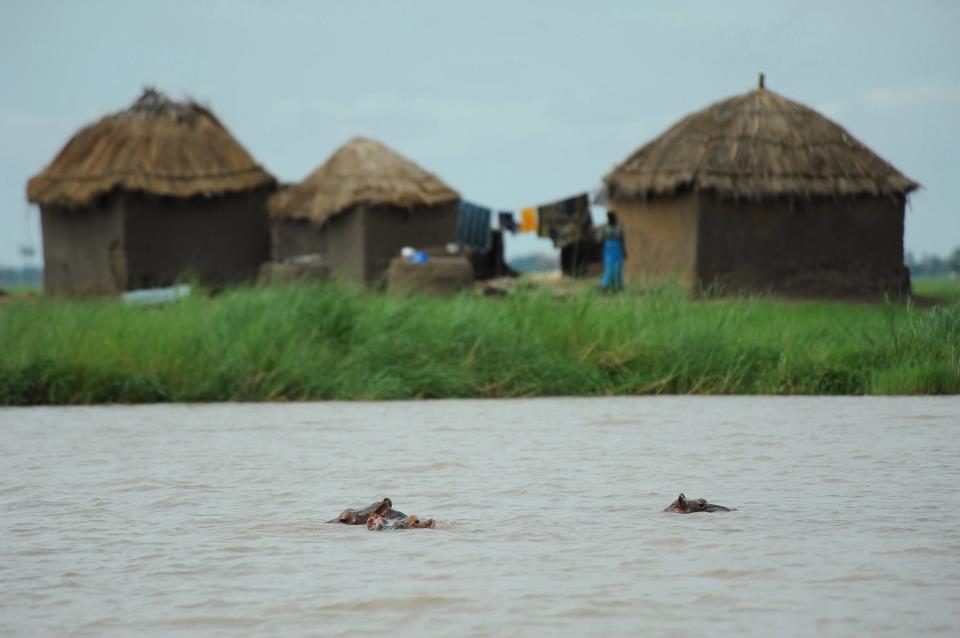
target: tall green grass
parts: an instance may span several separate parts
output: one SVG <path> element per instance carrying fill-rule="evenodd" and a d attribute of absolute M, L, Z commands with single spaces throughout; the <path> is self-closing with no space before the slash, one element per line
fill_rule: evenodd
<path fill-rule="evenodd" d="M 849 305 L 746 298 L 690 301 L 673 288 L 655 289 L 640 295 L 604 296 L 590 291 L 562 300 L 535 291 L 493 300 L 466 295 L 450 298 L 391 297 L 339 284 L 234 289 L 213 298 L 197 295 L 160 308 L 128 307 L 116 301 L 73 301 L 48 299 L 0 304 L 0 404 L 74 404 L 107 402 L 502 397 L 676 393 L 737 394 L 929 394 L 960 393 L 960 304 L 923 309 L 897 305 Z"/>

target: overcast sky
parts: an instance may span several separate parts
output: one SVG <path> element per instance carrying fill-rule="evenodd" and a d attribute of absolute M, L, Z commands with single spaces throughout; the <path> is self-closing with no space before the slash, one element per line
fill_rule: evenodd
<path fill-rule="evenodd" d="M 39 212 L 25 201 L 25 183 L 49 162 L 74 132 L 102 115 L 128 106 L 149 83 L 177 98 L 189 96 L 209 105 L 257 161 L 284 181 L 300 180 L 350 137 L 360 134 L 375 137 L 437 174 L 473 202 L 515 210 L 589 189 L 616 163 L 689 112 L 755 87 L 757 72 L 765 71 L 769 89 L 822 111 L 924 187 L 912 197 L 906 220 L 906 248 L 916 254 L 946 254 L 960 244 L 957 156 L 960 152 L 960 3 L 853 1 L 744 2 L 456 1 L 354 2 L 207 0 L 148 2 L 9 0 L 0 9 L 0 264 L 20 265 L 19 245 L 40 243 Z M 528 237 L 507 240 L 510 255 L 550 249 L 549 242 Z"/>

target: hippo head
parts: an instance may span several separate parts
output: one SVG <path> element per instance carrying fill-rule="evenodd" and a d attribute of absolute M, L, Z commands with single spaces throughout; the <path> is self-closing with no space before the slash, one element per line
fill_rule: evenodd
<path fill-rule="evenodd" d="M 706 509 L 708 504 L 705 499 L 687 499 L 683 493 L 680 493 L 677 499 L 667 507 L 665 511 L 680 513 L 688 513 L 702 511 Z"/>
<path fill-rule="evenodd" d="M 375 503 L 361 510 L 349 509 L 342 512 L 336 520 L 336 522 L 351 525 L 358 525 L 366 523 L 369 518 L 373 516 L 382 516 L 392 509 L 392 501 L 388 498 L 384 498 L 381 502 Z"/>
<path fill-rule="evenodd" d="M 687 499 L 683 493 L 680 493 L 677 499 L 667 507 L 664 511 L 668 512 L 683 513 L 726 511 L 730 511 L 728 508 L 721 506 L 708 503 L 705 499 Z"/>

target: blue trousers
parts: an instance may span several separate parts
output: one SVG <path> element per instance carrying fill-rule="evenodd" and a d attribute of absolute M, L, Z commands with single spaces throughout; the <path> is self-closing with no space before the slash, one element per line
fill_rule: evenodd
<path fill-rule="evenodd" d="M 607 239 L 604 244 L 604 271 L 601 283 L 601 287 L 606 290 L 610 290 L 619 291 L 623 289 L 623 273 L 624 251 L 622 241 Z"/>

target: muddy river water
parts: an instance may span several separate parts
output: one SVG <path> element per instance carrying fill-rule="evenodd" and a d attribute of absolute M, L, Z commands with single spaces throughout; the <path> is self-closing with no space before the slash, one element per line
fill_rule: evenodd
<path fill-rule="evenodd" d="M 671 397 L 384 403 L 236 404 L 0 409 L 0 635 L 245 635 L 336 636 L 341 635 L 576 636 L 627 633 L 649 636 L 957 636 L 960 625 L 960 398 L 898 398 Z M 437 518 L 437 530 L 383 531 L 323 523 L 346 507 L 365 505 L 386 495 L 400 511 Z M 734 508 L 733 512 L 680 515 L 661 512 L 680 492 Z"/>

